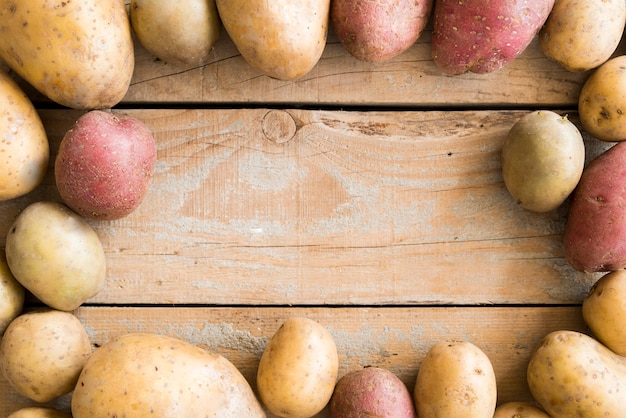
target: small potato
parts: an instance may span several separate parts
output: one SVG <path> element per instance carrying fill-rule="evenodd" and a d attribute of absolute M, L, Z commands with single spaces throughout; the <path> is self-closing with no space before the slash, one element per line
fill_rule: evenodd
<path fill-rule="evenodd" d="M 329 402 L 336 384 L 338 372 L 338 355 L 334 339 L 327 329 L 314 320 L 303 317 L 294 317 L 286 320 L 272 337 L 262 355 L 257 373 L 257 387 L 261 400 L 272 414 L 288 418 L 309 418 L 321 411 Z"/>
<path fill-rule="evenodd" d="M 414 393 L 414 399 L 418 417 L 423 418 L 463 417 L 482 418 L 492 418 L 496 407 L 497 390 L 495 374 L 490 360 L 482 350 L 470 342 L 464 341 L 455 341 L 451 342 L 441 341 L 432 346 L 423 360 L 419 368 Z"/>
<path fill-rule="evenodd" d="M 91 346 L 89 336 L 80 321 L 72 313 L 46 309 L 26 313 L 19 316 L 9 325 L 0 343 L 0 368 L 5 378 L 17 392 L 37 402 L 47 402 L 72 391 L 80 373 L 91 352 Z"/>
<path fill-rule="evenodd" d="M 161 60 L 176 65 L 201 65 L 207 62 L 210 53 L 221 32 L 221 23 L 214 0 L 131 0 L 129 9 L 131 24 L 139 41 L 146 50 Z"/>
<path fill-rule="evenodd" d="M 0 250 L 0 338 L 11 321 L 17 317 L 21 312 L 23 307 L 25 296 L 25 289 L 13 276 L 7 264 L 4 252 Z"/>
<path fill-rule="evenodd" d="M 626 21 L 626 3 L 622 0 L 556 0 L 553 8 L 545 24 L 539 33 L 539 44 L 543 53 L 569 71 L 586 71 L 597 67 L 607 61 L 616 49 L 622 37 Z"/>
<path fill-rule="evenodd" d="M 26 407 L 21 409 L 10 414 L 7 418 L 71 418 L 70 414 L 56 410 L 51 408 L 41 407 Z"/>
<path fill-rule="evenodd" d="M 626 357 L 626 270 L 617 270 L 604 275 L 596 282 L 583 302 L 582 307 L 583 318 L 596 338 L 615 353 Z"/>
<path fill-rule="evenodd" d="M 493 418 L 550 418 L 550 416 L 541 409 L 528 403 L 522 402 L 507 402 L 497 407 Z"/>
<path fill-rule="evenodd" d="M 602 141 L 615 142 L 626 140 L 626 56 L 622 55 L 608 60 L 597 68 L 587 79 L 583 85 L 579 96 L 578 109 L 582 127 L 593 136 Z"/>

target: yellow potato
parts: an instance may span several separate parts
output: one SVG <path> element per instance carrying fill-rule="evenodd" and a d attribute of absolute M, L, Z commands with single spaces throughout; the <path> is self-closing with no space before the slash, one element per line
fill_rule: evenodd
<path fill-rule="evenodd" d="M 83 0 L 79 1 L 57 0 L 40 1 L 36 0 L 0 0 L 0 56 L 12 70 L 53 101 L 65 106 L 78 109 L 109 108 L 121 101 L 128 89 L 134 68 L 134 52 L 129 21 L 124 0 Z"/>
<path fill-rule="evenodd" d="M 524 402 L 507 402 L 497 407 L 493 418 L 550 418 L 550 416 L 541 409 L 531 404 Z"/>
<path fill-rule="evenodd" d="M 235 366 L 222 356 L 210 353 L 185 341 L 161 335 L 144 333 L 132 333 L 120 336 L 96 349 L 83 368 L 72 396 L 71 406 L 73 418 L 128 417 L 175 417 L 264 418 L 265 414 L 248 383 Z"/>
<path fill-rule="evenodd" d="M 626 388 L 626 358 L 619 356 L 591 337 L 579 332 L 562 330 L 553 332 L 544 337 L 531 357 L 528 365 L 527 376 L 529 388 L 534 398 L 552 418 L 564 418 L 581 417 L 590 418 L 623 417 Z"/>
<path fill-rule="evenodd" d="M 617 270 L 604 275 L 596 282 L 583 302 L 582 309 L 583 318 L 596 338 L 615 353 L 626 357 L 626 270 Z"/>
<path fill-rule="evenodd" d="M 492 418 L 496 407 L 497 394 L 496 379 L 492 364 L 486 354 L 478 347 L 470 342 L 464 341 L 441 341 L 432 346 L 420 365 L 414 390 L 414 399 L 418 416 L 424 418 L 462 417 L 483 418 Z"/>
<path fill-rule="evenodd" d="M 24 302 L 25 294 L 25 289 L 14 277 L 10 271 L 3 251 L 0 251 L 0 338 L 10 322 L 14 319 L 21 313 Z"/>
<path fill-rule="evenodd" d="M 272 414 L 288 418 L 306 418 L 314 416 L 326 406 L 332 395 L 337 381 L 338 369 L 338 355 L 334 339 L 326 328 L 314 320 L 303 317 L 293 317 L 286 320 L 272 337 L 262 355 L 257 373 L 257 387 L 261 400 Z"/>
<path fill-rule="evenodd" d="M 90 339 L 81 323 L 72 313 L 47 309 L 25 313 L 19 316 L 9 325 L 0 343 L 0 369 L 7 380 L 17 392 L 37 402 L 47 402 L 72 391 L 82 369 L 91 352 Z"/>
<path fill-rule="evenodd" d="M 596 69 L 585 82 L 580 93 L 578 107 L 581 123 L 584 129 L 599 140 L 612 142 L 626 140 L 626 56 L 619 56 L 609 60 Z"/>
<path fill-rule="evenodd" d="M 71 418 L 70 414 L 56 410 L 51 408 L 41 407 L 26 407 L 21 409 L 10 414 L 7 418 Z"/>
<path fill-rule="evenodd" d="M 166 62 L 177 65 L 201 65 L 208 60 L 210 52 L 221 33 L 221 23 L 214 0 L 132 0 L 129 8 L 132 27 L 138 39 L 145 49 L 153 55 Z"/>
<path fill-rule="evenodd" d="M 0 201 L 11 199 L 27 194 L 40 184 L 44 177 L 48 168 L 49 156 L 49 145 L 47 136 L 42 122 L 32 103 L 20 88 L 4 71 L 0 71 L 0 102 L 4 104 L 0 112 Z"/>
<path fill-rule="evenodd" d="M 325 48 L 329 22 L 330 0 L 216 0 L 218 11 L 225 29 L 244 59 L 253 67 L 270 77 L 282 80 L 295 80 L 307 74 L 317 63 Z"/>
<path fill-rule="evenodd" d="M 597 67 L 607 61 L 617 48 L 622 36 L 626 20 L 626 3 L 622 0 L 557 0 L 546 22 L 539 33 L 539 45 L 544 54 L 560 64 L 569 71 L 586 71 Z"/>

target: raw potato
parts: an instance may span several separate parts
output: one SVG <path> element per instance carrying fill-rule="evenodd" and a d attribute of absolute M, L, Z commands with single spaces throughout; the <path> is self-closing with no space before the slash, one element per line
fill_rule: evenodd
<path fill-rule="evenodd" d="M 604 275 L 596 282 L 583 302 L 582 307 L 583 318 L 595 337 L 602 343 L 614 352 L 622 356 L 626 356 L 626 270 L 618 270 Z"/>
<path fill-rule="evenodd" d="M 65 311 L 71 311 L 96 294 L 103 287 L 106 273 L 106 262 L 104 250 L 98 236 L 91 226 L 80 216 L 61 203 L 41 201 L 31 204 L 20 213 L 11 226 L 6 241 L 6 258 L 11 272 L 20 283 L 42 302 L 53 308 Z"/>
<path fill-rule="evenodd" d="M 352 371 L 343 376 L 337 383 L 329 405 L 330 418 L 392 417 L 397 418 L 416 418 L 416 413 L 411 394 L 401 380 L 390 371 L 379 367 L 364 367 L 363 369 Z"/>
<path fill-rule="evenodd" d="M 586 71 L 597 67 L 607 61 L 616 50 L 622 37 L 626 21 L 626 3 L 622 0 L 556 0 L 553 9 L 545 24 L 539 33 L 539 44 L 543 53 L 569 71 Z"/>
<path fill-rule="evenodd" d="M 70 414 L 56 410 L 51 408 L 41 407 L 26 407 L 14 412 L 7 417 L 10 418 L 71 418 Z"/>
<path fill-rule="evenodd" d="M 47 172 L 49 160 L 49 145 L 47 135 L 42 122 L 38 114 L 30 100 L 15 82 L 4 71 L 0 71 L 0 102 L 4 104 L 0 112 L 0 201 L 12 199 L 27 194 L 40 184 Z"/>
<path fill-rule="evenodd" d="M 325 48 L 329 21 L 330 0 L 216 0 L 218 11 L 225 29 L 244 59 L 253 67 L 267 76 L 281 80 L 296 80 L 310 72 L 319 60 Z"/>
<path fill-rule="evenodd" d="M 558 208 L 567 198 L 575 188 L 579 181 L 583 171 L 585 160 L 585 148 L 582 135 L 576 126 L 563 116 L 551 111 L 541 110 L 526 114 L 509 130 L 502 149 L 501 164 L 505 185 L 510 193 L 523 208 L 537 212 L 546 212 Z"/>
<path fill-rule="evenodd" d="M 11 321 L 17 317 L 21 312 L 23 307 L 25 296 L 25 289 L 15 278 L 12 274 L 8 266 L 4 252 L 0 250 L 0 338 Z"/>
<path fill-rule="evenodd" d="M 272 337 L 262 355 L 257 372 L 257 388 L 262 402 L 273 415 L 289 418 L 306 418 L 314 416 L 326 406 L 332 396 L 338 373 L 338 355 L 334 339 L 326 328 L 314 320 L 303 317 L 294 317 L 286 320 Z"/>
<path fill-rule="evenodd" d="M 87 333 L 80 321 L 72 313 L 46 309 L 26 313 L 19 316 L 9 325 L 0 343 L 0 367 L 3 375 L 18 393 L 37 402 L 47 402 L 72 391 L 80 373 L 91 352 L 91 344 Z"/>
<path fill-rule="evenodd" d="M 222 356 L 208 352 L 185 341 L 161 335 L 144 333 L 133 333 L 120 336 L 96 349 L 83 368 L 72 397 L 71 406 L 73 418 L 135 417 L 140 416 L 169 417 L 265 418 L 265 414 L 248 383 L 235 366 Z"/>
<path fill-rule="evenodd" d="M 507 402 L 497 407 L 493 418 L 550 418 L 550 416 L 541 409 L 528 403 L 522 402 Z"/>
<path fill-rule="evenodd" d="M 605 151 L 589 163 L 571 197 L 568 215 L 563 240 L 565 258 L 576 270 L 586 272 L 599 272 L 617 270 L 626 267 L 626 207 L 623 202 L 626 191 L 626 142 L 622 142 Z"/>
<path fill-rule="evenodd" d="M 468 72 L 481 73 L 489 73 L 500 69 L 521 54 L 539 31 L 546 20 L 554 4 L 554 0 L 493 0 L 489 1 L 479 0 L 436 0 L 434 8 L 432 48 L 432 56 L 434 63 L 446 73 L 454 75 Z"/>
<path fill-rule="evenodd" d="M 79 214 L 88 218 L 103 220 L 112 220 L 124 217 L 136 210 L 146 196 L 153 178 L 157 155 L 155 142 L 149 128 L 141 121 L 133 117 L 97 110 L 93 110 L 82 115 L 64 136 L 59 147 L 55 164 L 55 175 L 57 188 L 64 202 Z"/>
<path fill-rule="evenodd" d="M 611 142 L 622 141 L 626 139 L 626 56 L 620 56 L 608 60 L 594 71 L 585 82 L 580 92 L 578 106 L 581 123 L 584 129 L 599 140 Z"/>
<path fill-rule="evenodd" d="M 208 61 L 209 55 L 221 32 L 221 23 L 214 0 L 131 0 L 129 10 L 132 27 L 139 41 L 146 50 L 161 60 L 176 65 L 202 65 Z"/>
<path fill-rule="evenodd" d="M 470 342 L 464 341 L 455 341 L 451 342 L 441 341 L 432 346 L 420 365 L 414 390 L 414 400 L 419 418 L 467 417 L 478 418 L 492 418 L 496 407 L 497 390 L 495 374 L 490 360 L 482 350 Z"/>
<path fill-rule="evenodd" d="M 626 359 L 616 354 L 591 337 L 575 331 L 562 330 L 550 333 L 541 341 L 536 350 L 531 356 L 528 366 L 527 377 L 529 388 L 534 398 L 552 418 L 565 418 L 580 417 L 591 418 L 624 417 L 624 395 L 626 391 Z"/>
<path fill-rule="evenodd" d="M 360 60 L 368 62 L 379 62 L 386 61 L 401 54 L 414 44 L 420 36 L 429 19 L 432 7 L 433 0 L 333 0 L 331 3 L 330 18 L 336 33 L 342 44 L 351 55 Z"/>
<path fill-rule="evenodd" d="M 43 94 L 52 100 L 67 107 L 81 109 L 106 108 L 112 107 L 121 101 L 129 87 L 134 68 L 134 52 L 129 21 L 124 0 L 83 0 L 79 1 L 53 0 L 42 2 L 38 0 L 0 0 L 0 56 L 10 68 Z"/>

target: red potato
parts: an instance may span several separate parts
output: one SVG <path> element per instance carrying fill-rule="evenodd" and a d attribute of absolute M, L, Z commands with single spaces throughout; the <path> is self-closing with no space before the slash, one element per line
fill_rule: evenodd
<path fill-rule="evenodd" d="M 156 147 L 152 134 L 147 126 L 136 118 L 95 110 L 85 114 L 78 119 L 74 127 L 67 132 L 61 142 L 55 164 L 56 185 L 64 202 L 80 215 L 93 219 L 108 220 L 119 219 L 133 212 L 143 200 L 148 191 L 153 177 L 156 160 Z"/>
<path fill-rule="evenodd" d="M 565 257 L 576 270 L 587 272 L 602 272 L 623 269 L 626 265 L 626 142 L 620 142 L 594 159 L 583 172 L 581 179 L 571 196 L 570 207 L 563 240 Z"/>
<path fill-rule="evenodd" d="M 433 0 L 334 0 L 331 4 L 330 16 L 334 29 L 342 44 L 353 57 L 366 62 L 380 62 L 388 60 L 400 54 L 409 48 L 418 39 L 427 23 L 432 9 Z"/>
<path fill-rule="evenodd" d="M 379 367 L 367 367 L 350 372 L 342 377 L 337 383 L 329 405 L 330 418 L 390 417 L 401 418 L 416 418 L 416 413 L 411 394 L 402 381 L 390 371 Z"/>
<path fill-rule="evenodd" d="M 454 75 L 468 72 L 479 73 L 489 73 L 500 69 L 522 53 L 530 43 L 547 19 L 554 5 L 554 0 L 489 0 L 436 0 L 434 8 L 432 46 L 432 58 L 436 65 L 447 73 Z"/>

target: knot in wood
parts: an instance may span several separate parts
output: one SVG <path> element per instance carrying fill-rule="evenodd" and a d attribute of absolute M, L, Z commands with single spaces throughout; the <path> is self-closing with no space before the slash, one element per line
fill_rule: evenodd
<path fill-rule="evenodd" d="M 293 138 L 297 130 L 296 123 L 292 116 L 288 112 L 280 110 L 271 110 L 264 116 L 262 126 L 263 132 L 267 139 L 276 143 L 284 143 Z"/>

